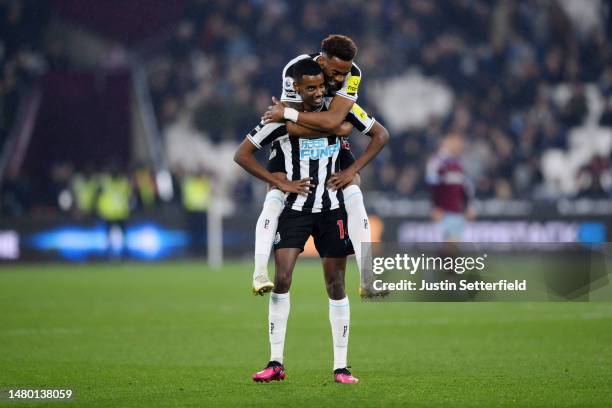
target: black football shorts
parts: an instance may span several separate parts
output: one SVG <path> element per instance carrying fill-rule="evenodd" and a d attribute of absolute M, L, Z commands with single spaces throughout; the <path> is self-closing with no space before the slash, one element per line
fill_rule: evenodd
<path fill-rule="evenodd" d="M 343 258 L 355 253 L 347 232 L 347 215 L 344 207 L 319 213 L 309 213 L 285 208 L 279 218 L 276 236 L 274 242 L 274 249 L 287 248 L 297 248 L 303 251 L 308 238 L 312 235 L 314 239 L 314 244 L 321 258 Z"/>

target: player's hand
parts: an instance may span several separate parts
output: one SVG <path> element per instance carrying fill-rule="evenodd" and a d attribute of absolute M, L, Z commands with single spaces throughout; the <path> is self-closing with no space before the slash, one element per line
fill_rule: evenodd
<path fill-rule="evenodd" d="M 329 188 L 333 191 L 344 188 L 350 184 L 353 180 L 357 172 L 354 168 L 350 167 L 339 172 L 333 174 L 328 181 L 327 186 Z"/>
<path fill-rule="evenodd" d="M 273 122 L 285 122 L 284 116 L 284 112 L 285 104 L 281 102 L 275 97 L 273 95 L 272 100 L 274 105 L 268 106 L 268 110 L 264 113 L 261 119 L 263 120 L 265 124 Z"/>
<path fill-rule="evenodd" d="M 474 220 L 476 218 L 476 214 L 475 210 L 471 207 L 469 207 L 465 210 L 464 214 L 465 218 L 470 221 Z"/>
<path fill-rule="evenodd" d="M 353 128 L 353 126 L 350 122 L 344 121 L 343 123 L 334 130 L 333 134 L 340 137 L 345 137 L 349 136 L 352 132 Z"/>
<path fill-rule="evenodd" d="M 431 211 L 431 217 L 433 221 L 437 222 L 441 220 L 444 216 L 444 210 L 441 209 L 437 207 L 434 207 Z"/>
<path fill-rule="evenodd" d="M 313 178 L 310 177 L 299 180 L 289 180 L 287 179 L 283 180 L 279 180 L 276 185 L 280 190 L 286 193 L 296 193 L 300 195 L 306 196 L 310 193 L 311 189 L 315 187 L 311 182 Z"/>

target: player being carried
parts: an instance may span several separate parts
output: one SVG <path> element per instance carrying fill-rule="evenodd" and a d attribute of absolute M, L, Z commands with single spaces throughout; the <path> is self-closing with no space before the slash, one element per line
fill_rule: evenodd
<path fill-rule="evenodd" d="M 348 370 L 347 360 L 350 314 L 349 302 L 345 292 L 346 257 L 354 252 L 345 228 L 347 217 L 343 204 L 343 191 L 327 186 L 333 174 L 338 171 L 341 141 L 339 136 L 329 136 L 316 139 L 294 138 L 289 136 L 286 124 L 276 122 L 265 124 L 261 122 L 242 142 L 235 155 L 236 162 L 253 175 L 273 185 L 287 194 L 279 220 L 274 244 L 275 258 L 274 290 L 271 294 L 269 302 L 269 338 L 271 350 L 269 363 L 265 369 L 252 375 L 253 381 L 264 382 L 285 379 L 284 358 L 284 342 L 290 306 L 289 291 L 296 262 L 309 236 L 313 236 L 316 249 L 321 257 L 329 303 L 329 318 L 331 324 L 334 354 L 333 371 L 334 381 L 342 383 L 358 383 Z M 302 108 L 307 112 L 324 111 L 328 108 L 324 97 L 325 89 L 324 76 L 320 66 L 308 57 L 296 63 L 293 69 L 296 93 L 300 95 Z M 344 134 L 350 133 L 354 123 L 371 137 L 371 146 L 365 150 L 379 152 L 388 139 L 388 132 L 379 123 L 369 123 L 371 117 L 364 120 L 350 112 L 339 128 Z M 273 172 L 259 164 L 253 153 L 263 146 L 272 143 L 272 159 L 268 164 L 268 168 L 283 165 L 282 172 Z"/>
<path fill-rule="evenodd" d="M 342 35 L 330 35 L 322 41 L 320 53 L 300 55 L 289 62 L 283 70 L 283 90 L 280 103 L 273 97 L 275 104 L 263 116 L 264 123 L 278 122 L 285 123 L 291 137 L 318 138 L 328 135 L 349 136 L 342 133 L 341 125 L 349 113 L 364 127 L 357 127 L 366 134 L 376 122 L 362 109 L 355 103 L 358 97 L 358 90 L 361 79 L 361 71 L 353 61 L 358 49 L 350 38 Z M 378 151 L 380 146 L 375 143 L 370 145 L 357 161 L 351 153 L 347 139 L 342 138 L 339 160 L 339 171 L 333 174 L 327 182 L 329 187 L 340 190 L 348 217 L 347 229 L 356 252 L 356 259 L 361 278 L 360 294 L 366 297 L 377 295 L 361 272 L 362 265 L 361 242 L 371 242 L 369 222 L 360 187 L 359 171 Z M 255 243 L 255 266 L 253 274 L 253 293 L 263 294 L 273 289 L 273 283 L 269 280 L 267 266 L 279 216 L 284 206 L 284 193 L 271 187 L 268 192 L 256 226 Z M 296 64 L 305 59 L 315 60 L 323 70 L 327 87 L 325 96 L 330 102 L 327 110 L 317 112 L 297 111 L 302 101 L 299 93 L 294 90 L 294 77 L 293 70 Z M 379 126 L 385 132 L 384 137 L 389 138 L 384 127 Z"/>

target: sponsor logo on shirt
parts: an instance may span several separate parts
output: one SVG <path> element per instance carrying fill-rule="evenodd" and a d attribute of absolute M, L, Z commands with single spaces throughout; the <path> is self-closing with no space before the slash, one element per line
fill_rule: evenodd
<path fill-rule="evenodd" d="M 361 79 L 361 77 L 357 76 L 350 76 L 348 79 L 347 88 L 347 92 L 350 94 L 356 94 L 358 91 L 359 84 Z"/>
<path fill-rule="evenodd" d="M 340 149 L 340 145 L 337 141 L 334 145 L 328 145 L 327 138 L 321 138 L 319 139 L 300 139 L 300 159 L 303 160 L 307 159 L 316 160 L 323 158 L 331 157 L 336 152 Z"/>
<path fill-rule="evenodd" d="M 360 118 L 365 121 L 367 118 L 367 114 L 360 106 L 355 103 L 354 103 L 351 109 L 354 114 Z"/>

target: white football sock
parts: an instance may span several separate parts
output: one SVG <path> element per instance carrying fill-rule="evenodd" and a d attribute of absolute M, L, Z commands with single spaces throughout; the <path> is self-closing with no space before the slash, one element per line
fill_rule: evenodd
<path fill-rule="evenodd" d="M 253 277 L 262 274 L 268 275 L 267 267 L 273 242 L 276 232 L 278 223 L 278 219 L 284 207 L 285 199 L 284 193 L 277 189 L 272 189 L 267 194 L 264 203 L 263 208 L 256 225 L 255 238 L 255 265 Z"/>
<path fill-rule="evenodd" d="M 271 291 L 269 303 L 269 323 L 268 327 L 270 346 L 271 348 L 270 361 L 277 361 L 283 363 L 284 344 L 287 324 L 290 307 L 290 302 L 289 293 L 279 294 Z"/>
<path fill-rule="evenodd" d="M 334 370 L 347 367 L 347 356 L 349 335 L 350 309 L 348 297 L 338 300 L 329 299 L 329 317 L 331 325 L 333 345 L 334 362 L 333 367 Z"/>
<path fill-rule="evenodd" d="M 355 185 L 350 185 L 343 190 L 345 208 L 347 213 L 347 224 L 348 234 L 354 249 L 360 277 L 363 281 L 362 272 L 362 249 L 361 244 L 364 242 L 371 242 L 371 238 L 369 222 L 363 199 L 363 195 L 359 187 Z"/>

